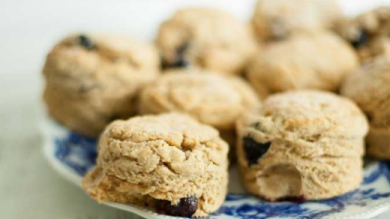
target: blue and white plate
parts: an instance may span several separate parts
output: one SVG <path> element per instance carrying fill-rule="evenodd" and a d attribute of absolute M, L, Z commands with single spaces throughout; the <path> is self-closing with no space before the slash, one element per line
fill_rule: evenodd
<path fill-rule="evenodd" d="M 298 218 L 302 219 L 317 218 L 336 218 L 340 219 L 371 218 L 390 209 L 390 163 L 373 161 L 365 166 L 364 175 L 364 181 L 358 189 L 345 195 L 332 199 L 320 201 L 310 201 L 298 204 L 289 202 L 273 203 L 264 201 L 250 195 L 245 194 L 238 181 L 237 171 L 234 168 L 230 170 L 231 179 L 228 196 L 220 209 L 208 217 L 213 219 L 228 218 L 256 219 L 275 218 Z M 79 187 L 82 178 L 95 164 L 95 159 L 97 154 L 96 147 L 96 139 L 87 138 L 70 131 L 47 119 L 43 124 L 43 130 L 45 141 L 44 150 L 47 158 L 52 166 L 63 176 Z M 107 205 L 134 213 L 146 218 L 156 219 L 167 218 L 176 218 L 156 214 L 150 209 L 146 209 L 134 206 L 114 203 L 105 203 Z"/>

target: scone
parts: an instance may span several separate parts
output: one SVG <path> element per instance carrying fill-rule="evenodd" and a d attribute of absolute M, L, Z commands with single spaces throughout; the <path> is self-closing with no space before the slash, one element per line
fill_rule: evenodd
<path fill-rule="evenodd" d="M 234 143 L 234 125 L 237 118 L 246 110 L 255 107 L 259 102 L 256 94 L 248 84 L 240 78 L 232 77 L 226 77 L 218 75 L 206 70 L 193 69 L 191 70 L 173 70 L 168 73 L 163 74 L 159 79 L 147 85 L 141 92 L 139 99 L 139 110 L 140 114 L 155 114 L 167 112 L 179 112 L 186 113 L 201 122 L 214 127 L 221 131 L 221 135 L 227 139 L 230 143 Z"/>
<path fill-rule="evenodd" d="M 364 137 L 369 129 L 365 116 L 353 102 L 347 99 L 328 92 L 303 90 L 301 91 L 291 91 L 270 96 L 266 99 L 261 108 L 246 114 L 237 122 L 238 140 L 237 154 L 244 186 L 251 193 L 272 201 L 289 199 L 298 200 L 316 200 L 334 197 L 356 189 L 362 181 L 362 157 L 364 153 Z"/>
<path fill-rule="evenodd" d="M 163 114 L 156 116 L 135 117 L 126 121 L 118 120 L 109 125 L 100 138 L 98 155 L 96 167 L 84 177 L 82 184 L 83 188 L 88 192 L 90 196 L 100 202 L 117 202 L 155 208 L 158 213 L 176 216 L 195 217 L 206 216 L 219 208 L 226 196 L 228 175 L 227 170 L 228 162 L 227 158 L 228 146 L 218 135 L 218 131 L 209 126 L 201 124 L 187 116 L 179 114 Z"/>
<path fill-rule="evenodd" d="M 43 71 L 46 81 L 44 96 L 48 111 L 52 117 L 70 129 L 88 136 L 97 136 L 109 122 L 117 118 L 127 118 L 135 114 L 137 109 L 136 98 L 140 88 L 145 84 L 156 78 L 159 73 L 159 57 L 157 49 L 150 44 L 138 41 L 131 38 L 115 36 L 107 36 L 78 34 L 67 37 L 54 47 L 48 55 Z"/>
<path fill-rule="evenodd" d="M 156 42 L 162 54 L 163 64 L 166 68 L 178 68 L 199 67 L 213 70 L 213 72 L 224 74 L 240 74 L 243 70 L 249 59 L 256 50 L 257 45 L 249 28 L 234 17 L 226 12 L 217 9 L 197 8 L 190 8 L 177 11 L 172 17 L 161 25 L 157 37 Z"/>
<path fill-rule="evenodd" d="M 336 30 L 340 35 L 351 43 L 357 50 L 362 63 L 372 58 L 380 56 L 388 56 L 390 59 L 390 6 L 383 6 L 367 12 L 360 15 L 354 18 L 350 19 L 345 19 L 341 20 L 337 26 Z"/>
<path fill-rule="evenodd" d="M 286 40 L 268 44 L 254 59 L 249 67 L 248 74 L 248 79 L 258 93 L 263 98 L 272 93 L 295 89 L 318 89 L 332 91 L 336 91 L 339 87 L 346 75 L 359 66 L 358 59 L 352 47 L 342 39 L 331 32 L 318 31 L 316 32 L 302 32 L 294 34 Z"/>
<path fill-rule="evenodd" d="M 260 41 L 279 40 L 287 37 L 292 33 L 303 30 L 313 30 L 313 31 L 321 29 L 332 28 L 336 21 L 344 17 L 343 13 L 340 6 L 336 0 L 317 1 L 315 0 L 259 0 L 255 8 L 254 14 L 252 18 L 252 26 L 257 37 Z"/>
<path fill-rule="evenodd" d="M 390 160 L 390 81 L 390 59 L 387 57 L 378 57 L 363 65 L 363 66 L 356 72 L 349 75 L 345 81 L 342 87 L 341 93 L 355 101 L 368 116 L 370 123 L 370 130 L 367 139 L 367 153 L 378 158 Z"/>

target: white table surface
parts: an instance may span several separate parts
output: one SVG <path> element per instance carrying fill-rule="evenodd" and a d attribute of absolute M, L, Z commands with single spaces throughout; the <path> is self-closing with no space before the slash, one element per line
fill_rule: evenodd
<path fill-rule="evenodd" d="M 254 0 L 215 0 L 211 1 L 203 0 L 159 0 L 106 1 L 47 1 L 43 0 L 29 1 L 14 1 L 0 0 L 0 219 L 9 219 L 109 219 L 136 218 L 129 213 L 99 205 L 85 195 L 82 190 L 67 182 L 50 167 L 43 156 L 38 125 L 42 113 L 39 106 L 43 82 L 40 73 L 46 54 L 53 44 L 66 34 L 77 31 L 104 31 L 130 34 L 140 38 L 151 39 L 161 21 L 179 7 L 210 5 L 225 9 L 233 13 L 241 19 L 249 18 Z M 380 4 L 390 4 L 390 0 L 343 0 L 342 3 L 348 14 L 353 14 Z M 377 218 L 390 218 L 390 211 Z"/>

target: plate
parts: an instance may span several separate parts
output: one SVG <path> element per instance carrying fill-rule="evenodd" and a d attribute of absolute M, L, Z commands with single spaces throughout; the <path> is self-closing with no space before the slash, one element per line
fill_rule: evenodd
<path fill-rule="evenodd" d="M 219 210 L 208 217 L 211 219 L 227 219 L 231 218 L 240 219 L 289 218 L 310 219 L 330 218 L 339 219 L 372 218 L 390 209 L 390 163 L 371 160 L 366 162 L 364 170 L 364 179 L 362 185 L 356 190 L 339 197 L 331 199 L 319 201 L 309 201 L 302 203 L 281 202 L 277 203 L 267 202 L 245 193 L 240 184 L 237 171 L 234 167 L 229 170 L 230 176 L 229 194 L 227 196 L 225 201 Z M 81 186 L 81 180 L 88 170 L 94 167 L 97 154 L 96 148 L 97 140 L 83 136 L 68 130 L 50 119 L 46 118 L 42 124 L 42 129 L 44 137 L 44 152 L 49 162 L 54 168 L 61 175 L 77 186 Z M 140 216 L 153 219 L 174 218 L 180 218 L 156 214 L 151 209 L 147 209 L 135 206 L 115 203 L 103 203 L 109 206 L 131 212 Z"/>

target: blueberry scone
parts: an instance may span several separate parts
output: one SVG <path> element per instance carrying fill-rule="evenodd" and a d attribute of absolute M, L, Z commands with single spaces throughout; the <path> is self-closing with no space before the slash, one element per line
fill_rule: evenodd
<path fill-rule="evenodd" d="M 228 175 L 227 170 L 228 162 L 227 158 L 228 146 L 219 136 L 218 131 L 209 126 L 200 124 L 195 120 L 185 115 L 179 114 L 164 114 L 156 116 L 135 117 L 128 120 L 118 120 L 110 124 L 105 130 L 100 139 L 97 163 L 94 169 L 85 176 L 82 183 L 83 187 L 89 194 L 93 198 L 100 202 L 116 202 L 154 208 L 158 213 L 176 216 L 195 217 L 206 216 L 220 207 L 226 197 Z"/>
<path fill-rule="evenodd" d="M 343 95 L 348 97 L 355 101 L 368 116 L 370 123 L 370 130 L 367 139 L 367 153 L 378 158 L 390 160 L 390 81 L 390 59 L 387 57 L 378 57 L 363 65 L 360 70 L 348 76 L 344 83 L 341 91 Z"/>
<path fill-rule="evenodd" d="M 211 73 L 210 71 L 195 69 L 189 70 L 173 70 L 168 73 L 163 74 L 159 79 L 147 85 L 142 91 L 140 95 L 139 112 L 142 114 L 155 114 L 167 112 L 176 112 L 187 113 L 201 122 L 212 126 L 220 130 L 222 135 L 231 138 L 230 143 L 236 141 L 232 137 L 234 134 L 234 125 L 237 118 L 246 110 L 255 107 L 259 102 L 256 94 L 249 85 L 240 78 L 232 77 L 226 77 Z"/>
<path fill-rule="evenodd" d="M 252 25 L 255 33 L 260 41 L 279 40 L 287 37 L 292 33 L 303 30 L 311 30 L 313 31 L 321 29 L 332 28 L 338 20 L 344 17 L 343 13 L 340 6 L 336 0 L 328 0 L 324 1 L 308 0 L 259 0 L 255 8 L 254 14 L 252 18 Z"/>
<path fill-rule="evenodd" d="M 244 186 L 251 193 L 272 201 L 288 199 L 299 200 L 316 200 L 334 197 L 356 189 L 362 181 L 362 157 L 364 153 L 364 137 L 369 129 L 365 116 L 353 102 L 347 99 L 328 92 L 303 90 L 301 91 L 291 91 L 270 96 L 266 99 L 261 108 L 246 114 L 237 122 L 238 140 L 237 154 Z"/>
<path fill-rule="evenodd" d="M 339 34 L 344 38 L 350 42 L 356 49 L 362 62 L 364 62 L 372 58 L 379 56 L 386 56 L 390 57 L 390 6 L 384 6 L 372 10 L 362 14 L 354 18 L 350 19 L 346 19 L 340 20 L 339 24 L 336 29 Z"/>
<path fill-rule="evenodd" d="M 248 74 L 248 78 L 251 83 L 258 93 L 263 98 L 272 93 L 295 89 L 301 89 L 305 88 L 326 90 L 331 91 L 336 91 L 339 87 L 346 75 L 358 67 L 359 64 L 357 56 L 352 47 L 342 39 L 331 32 L 318 31 L 316 32 L 305 32 L 295 33 L 286 40 L 272 43 L 269 44 L 258 53 L 249 67 Z"/>
<path fill-rule="evenodd" d="M 234 17 L 226 12 L 217 9 L 197 8 L 190 8 L 177 11 L 170 19 L 162 23 L 159 30 L 156 42 L 162 54 L 163 61 L 163 65 L 168 68 L 178 68 L 197 67 L 210 69 L 217 73 L 228 74 L 240 74 L 244 69 L 245 65 L 256 49 L 257 45 L 249 28 Z"/>
<path fill-rule="evenodd" d="M 109 122 L 117 118 L 127 118 L 135 113 L 137 109 L 136 102 L 136 97 L 141 87 L 157 77 L 159 73 L 159 57 L 157 49 L 150 44 L 138 41 L 131 38 L 115 36 L 107 36 L 79 34 L 67 37 L 54 47 L 48 55 L 43 71 L 46 81 L 46 87 L 44 93 L 44 98 L 49 112 L 52 117 L 67 127 L 75 131 L 88 136 L 97 136 Z"/>

